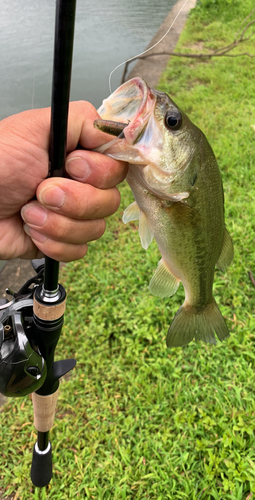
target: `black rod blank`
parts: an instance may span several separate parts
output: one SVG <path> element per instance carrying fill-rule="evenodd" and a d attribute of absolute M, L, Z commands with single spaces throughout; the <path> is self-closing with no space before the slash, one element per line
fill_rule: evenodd
<path fill-rule="evenodd" d="M 71 78 L 75 17 L 76 0 L 57 0 L 56 7 L 55 34 L 53 72 L 51 106 L 51 121 L 50 134 L 49 157 L 49 177 L 64 177 L 65 171 L 66 145 L 69 101 Z M 46 257 L 45 262 L 44 289 L 51 292 L 56 290 L 58 286 L 59 263 L 53 259 Z"/>

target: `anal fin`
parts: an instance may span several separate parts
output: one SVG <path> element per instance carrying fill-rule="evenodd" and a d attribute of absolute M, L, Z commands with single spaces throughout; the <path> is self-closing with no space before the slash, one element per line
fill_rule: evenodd
<path fill-rule="evenodd" d="M 157 268 L 150 282 L 149 286 L 150 292 L 154 295 L 161 297 L 166 297 L 170 296 L 174 294 L 178 288 L 179 284 L 179 280 L 172 274 L 162 259 L 161 259 L 158 264 Z"/>

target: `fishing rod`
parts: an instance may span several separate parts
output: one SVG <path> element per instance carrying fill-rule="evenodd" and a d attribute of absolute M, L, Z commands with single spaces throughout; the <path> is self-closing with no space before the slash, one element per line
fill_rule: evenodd
<path fill-rule="evenodd" d="M 37 287 L 34 294 L 33 319 L 34 334 L 37 340 L 39 348 L 47 366 L 47 375 L 43 384 L 32 396 L 34 411 L 34 421 L 38 434 L 37 441 L 34 447 L 31 471 L 31 478 L 34 485 L 42 487 L 48 484 L 52 476 L 52 451 L 49 439 L 49 431 L 53 424 L 58 393 L 59 379 L 75 366 L 75 360 L 65 360 L 54 362 L 54 353 L 61 333 L 64 317 L 66 298 L 66 293 L 62 285 L 58 284 L 59 270 L 59 262 L 45 256 L 44 283 Z M 54 54 L 52 88 L 50 137 L 49 154 L 49 177 L 64 177 L 65 170 L 68 114 L 71 77 L 76 0 L 57 0 L 56 5 Z"/>
<path fill-rule="evenodd" d="M 34 446 L 31 469 L 31 480 L 36 487 L 46 487 L 52 478 L 52 448 L 49 438 L 49 432 L 53 425 L 59 387 L 59 379 L 73 368 L 77 362 L 73 359 L 54 361 L 54 355 L 63 324 L 66 300 L 66 293 L 64 287 L 58 283 L 59 275 L 59 262 L 46 256 L 45 259 L 31 261 L 37 275 L 25 283 L 17 293 L 6 290 L 14 298 L 9 302 L 5 299 L 0 300 L 0 393 L 10 397 L 24 396 L 32 393 L 32 397 L 34 412 L 34 421 L 37 432 L 37 440 Z M 71 76 L 75 19 L 76 0 L 56 0 L 54 56 L 52 87 L 50 136 L 49 153 L 49 177 L 64 177 L 65 170 L 68 114 Z"/>

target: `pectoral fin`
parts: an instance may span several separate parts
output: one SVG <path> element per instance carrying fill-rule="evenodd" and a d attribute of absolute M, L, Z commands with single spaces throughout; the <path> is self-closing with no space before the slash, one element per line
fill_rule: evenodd
<path fill-rule="evenodd" d="M 189 197 L 189 192 L 183 192 L 181 193 L 169 194 L 167 198 L 171 201 L 176 202 L 183 201 L 181 200 L 185 199 Z"/>
<path fill-rule="evenodd" d="M 139 220 L 140 212 L 140 210 L 137 203 L 135 202 L 134 202 L 128 206 L 125 210 L 123 214 L 123 218 L 122 219 L 124 223 L 125 224 L 131 221 Z"/>
<path fill-rule="evenodd" d="M 225 227 L 223 242 L 221 253 L 216 265 L 220 271 L 225 271 L 226 269 L 230 264 L 233 259 L 234 255 L 234 250 L 232 240 L 226 228 Z"/>
<path fill-rule="evenodd" d="M 139 220 L 139 234 L 141 241 L 142 247 L 147 250 L 153 239 L 153 234 L 148 223 L 145 213 L 141 210 L 136 202 L 134 202 L 126 208 L 123 214 L 123 218 L 122 219 L 125 224 L 131 221 Z"/>
<path fill-rule="evenodd" d="M 148 223 L 147 218 L 145 214 L 142 210 L 140 210 L 139 223 L 139 234 L 141 241 L 142 247 L 147 250 L 153 239 L 153 234 Z"/>
<path fill-rule="evenodd" d="M 179 280 L 172 274 L 162 259 L 161 259 L 158 264 L 157 268 L 150 282 L 149 286 L 150 292 L 154 295 L 161 297 L 166 297 L 170 296 L 174 294 L 178 288 L 179 284 Z"/>

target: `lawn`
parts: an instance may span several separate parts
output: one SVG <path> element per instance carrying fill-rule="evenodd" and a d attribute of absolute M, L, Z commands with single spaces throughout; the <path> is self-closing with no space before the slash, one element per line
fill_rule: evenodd
<path fill-rule="evenodd" d="M 255 58 L 244 57 L 219 57 L 205 60 L 172 57 L 162 77 L 158 88 L 169 93 L 174 100 L 205 133 L 214 150 L 221 170 L 224 187 L 226 224 L 234 242 L 235 258 L 230 268 L 225 273 L 215 272 L 214 294 L 231 332 L 228 340 L 215 346 L 194 342 L 184 348 L 167 349 L 165 343 L 168 326 L 184 298 L 182 286 L 171 299 L 160 299 L 149 294 L 148 284 L 160 257 L 156 244 L 152 244 L 146 253 L 141 247 L 136 224 L 123 225 L 121 219 L 124 208 L 132 201 L 132 195 L 126 183 L 120 186 L 122 197 L 120 210 L 108 220 L 106 233 L 102 239 L 91 244 L 86 258 L 63 267 L 61 278 L 68 296 L 64 330 L 57 351 L 58 359 L 75 356 L 78 364 L 68 379 L 62 381 L 55 424 L 51 434 L 54 465 L 54 477 L 49 487 L 41 490 L 32 487 L 29 475 L 32 449 L 36 436 L 33 426 L 32 405 L 29 398 L 9 400 L 1 410 L 0 442 L 1 446 L 0 467 L 1 488 L 16 500 L 85 498 L 100 500 L 178 500 L 247 500 L 255 498 L 255 322 L 254 314 L 255 290 L 247 272 L 255 270 L 254 256 L 255 140 Z M 253 0 L 203 0 L 192 13 L 176 48 L 178 52 L 199 53 L 230 44 L 242 21 L 254 7 Z M 255 37 L 235 49 L 232 54 L 247 52 L 254 54 Z"/>

